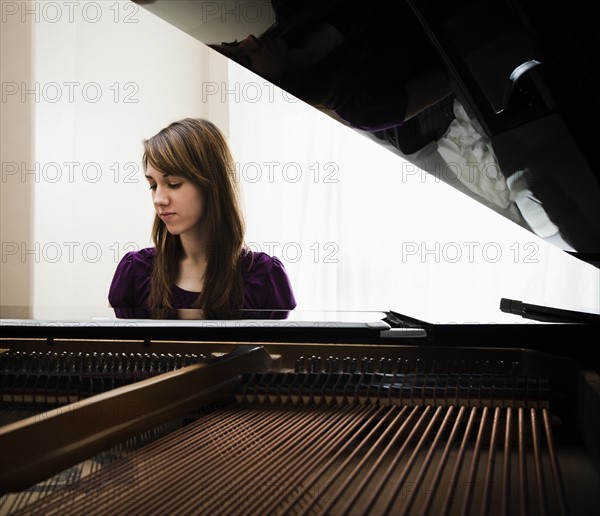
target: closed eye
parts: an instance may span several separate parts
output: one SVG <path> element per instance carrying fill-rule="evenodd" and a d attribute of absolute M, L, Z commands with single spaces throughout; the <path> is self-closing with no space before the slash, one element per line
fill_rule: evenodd
<path fill-rule="evenodd" d="M 171 189 L 177 189 L 181 187 L 183 183 L 167 183 L 167 186 Z M 150 190 L 156 190 L 157 186 L 156 184 L 150 184 L 149 187 Z"/>

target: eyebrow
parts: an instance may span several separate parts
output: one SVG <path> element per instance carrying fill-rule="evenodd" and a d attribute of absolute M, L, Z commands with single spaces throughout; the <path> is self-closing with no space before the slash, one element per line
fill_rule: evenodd
<path fill-rule="evenodd" d="M 172 176 L 172 174 L 166 173 L 162 173 L 163 177 L 168 177 Z M 145 173 L 145 177 L 148 179 L 150 179 L 154 180 L 154 178 L 153 177 L 146 174 Z"/>

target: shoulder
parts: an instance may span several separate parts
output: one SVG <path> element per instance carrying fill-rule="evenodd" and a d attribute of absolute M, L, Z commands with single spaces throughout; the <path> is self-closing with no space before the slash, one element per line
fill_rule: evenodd
<path fill-rule="evenodd" d="M 247 251 L 242 257 L 241 269 L 244 288 L 245 308 L 268 309 L 295 309 L 296 303 L 291 285 L 284 264 L 276 257 L 260 252 Z"/>
<path fill-rule="evenodd" d="M 154 248 L 145 248 L 138 251 L 128 252 L 121 260 L 117 266 L 111 284 L 109 292 L 109 301 L 112 307 L 139 307 L 143 306 L 149 292 L 152 269 L 156 252 Z"/>
<path fill-rule="evenodd" d="M 259 272 L 267 272 L 271 267 L 280 265 L 283 266 L 278 258 L 266 254 L 268 253 L 246 250 L 242 256 L 242 274 L 256 273 Z"/>
<path fill-rule="evenodd" d="M 156 254 L 155 248 L 145 248 L 138 251 L 127 252 L 118 265 L 115 272 L 113 283 L 128 283 L 133 281 L 137 283 L 142 279 L 150 278 Z"/>
<path fill-rule="evenodd" d="M 271 277 L 284 275 L 287 279 L 287 273 L 284 265 L 278 257 L 269 255 L 262 252 L 256 252 L 248 250 L 242 257 L 241 271 L 244 282 L 263 282 Z"/>
<path fill-rule="evenodd" d="M 119 265 L 136 269 L 144 270 L 153 266 L 154 261 L 156 254 L 156 250 L 153 246 L 148 248 L 144 248 L 137 251 L 132 251 L 125 254 Z"/>
<path fill-rule="evenodd" d="M 117 266 L 115 273 L 115 280 L 124 276 L 143 276 L 151 274 L 154 261 L 156 254 L 156 250 L 153 248 L 146 248 L 136 251 L 132 251 L 125 254 Z"/>

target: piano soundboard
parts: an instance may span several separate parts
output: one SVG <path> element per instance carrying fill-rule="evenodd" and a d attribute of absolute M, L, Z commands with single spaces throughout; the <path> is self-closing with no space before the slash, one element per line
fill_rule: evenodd
<path fill-rule="evenodd" d="M 4 514 L 105 513 L 257 514 L 595 514 L 600 504 L 598 417 L 600 376 L 572 359 L 531 349 L 445 346 L 386 343 L 139 341 L 56 339 L 12 339 L 2 341 L 2 425 L 0 432 L 2 460 L 0 512 Z"/>

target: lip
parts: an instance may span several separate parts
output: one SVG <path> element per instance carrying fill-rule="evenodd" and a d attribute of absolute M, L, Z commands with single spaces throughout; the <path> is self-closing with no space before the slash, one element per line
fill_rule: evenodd
<path fill-rule="evenodd" d="M 169 218 L 174 215 L 175 215 L 175 212 L 161 212 L 163 213 L 159 213 L 159 217 L 163 219 Z"/>

